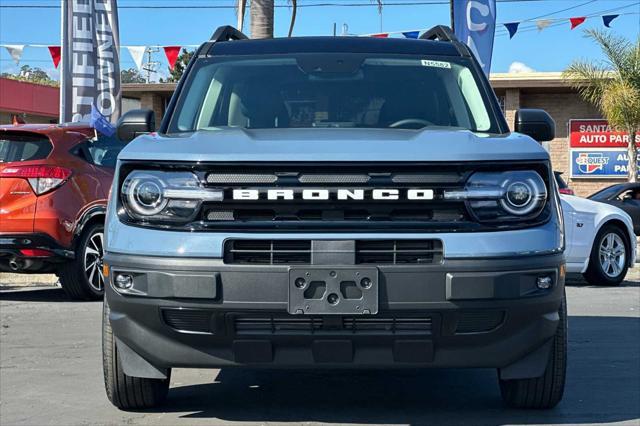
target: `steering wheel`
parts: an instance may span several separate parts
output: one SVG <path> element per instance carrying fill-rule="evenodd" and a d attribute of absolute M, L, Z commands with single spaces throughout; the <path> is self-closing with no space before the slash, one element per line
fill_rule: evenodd
<path fill-rule="evenodd" d="M 417 124 L 422 126 L 417 128 L 419 128 L 428 126 L 432 126 L 434 124 L 431 122 L 423 119 L 415 118 L 406 118 L 408 119 L 404 119 L 394 122 L 387 127 L 391 128 L 395 128 L 402 127 L 409 124 Z"/>

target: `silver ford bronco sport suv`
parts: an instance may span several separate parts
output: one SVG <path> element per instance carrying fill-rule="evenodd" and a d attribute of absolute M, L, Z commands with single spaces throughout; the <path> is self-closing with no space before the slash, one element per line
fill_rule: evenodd
<path fill-rule="evenodd" d="M 107 396 L 116 407 L 134 409 L 160 405 L 167 396 L 172 368 L 264 367 L 269 368 L 384 368 L 476 367 L 497 369 L 502 396 L 509 406 L 550 409 L 560 401 L 564 386 L 567 352 L 562 219 L 549 157 L 539 142 L 554 138 L 553 120 L 541 110 L 519 110 L 514 132 L 510 132 L 489 83 L 468 48 L 456 40 L 447 27 L 435 27 L 416 40 L 337 37 L 322 37 L 251 40 L 231 27 L 222 27 L 197 50 L 176 90 L 157 134 L 152 111 L 135 110 L 124 115 L 118 123 L 119 138 L 132 141 L 120 154 L 108 209 L 103 272 L 106 277 L 103 329 L 103 361 Z"/>

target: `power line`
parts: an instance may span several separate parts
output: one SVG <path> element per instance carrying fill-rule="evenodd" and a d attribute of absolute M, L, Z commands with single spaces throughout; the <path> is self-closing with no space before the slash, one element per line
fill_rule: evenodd
<path fill-rule="evenodd" d="M 119 5 L 117 9 L 145 9 L 143 10 L 164 9 L 193 9 L 197 10 L 204 9 L 236 9 L 235 5 L 222 4 L 214 5 L 157 5 Z M 298 4 L 297 8 L 339 7 L 378 7 L 377 2 L 356 2 L 344 3 L 332 2 L 304 3 Z M 450 0 L 432 0 L 428 1 L 422 0 L 420 1 L 403 1 L 384 3 L 382 7 L 401 7 L 450 4 Z M 0 8 L 11 9 L 61 9 L 59 4 L 52 5 L 18 4 L 11 4 L 7 5 L 0 5 Z M 556 0 L 497 0 L 498 3 L 530 3 L 537 2 L 558 1 Z M 290 8 L 292 5 L 279 3 L 274 5 L 275 8 Z M 591 0 L 594 1 L 604 1 L 602 0 Z"/>

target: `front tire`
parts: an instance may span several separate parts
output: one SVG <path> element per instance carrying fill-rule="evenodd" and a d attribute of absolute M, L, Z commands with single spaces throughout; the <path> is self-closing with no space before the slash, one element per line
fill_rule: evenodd
<path fill-rule="evenodd" d="M 108 398 L 113 405 L 123 410 L 142 409 L 157 407 L 165 401 L 169 387 L 171 370 L 168 370 L 167 379 L 155 379 L 134 377 L 124 374 L 109 320 L 109 307 L 105 299 L 103 306 L 102 339 L 103 369 L 105 388 Z"/>
<path fill-rule="evenodd" d="M 552 343 L 549 359 L 544 373 L 541 377 L 535 378 L 507 380 L 499 379 L 500 388 L 502 397 L 506 404 L 515 408 L 538 409 L 549 409 L 554 407 L 561 401 L 564 391 L 566 374 L 567 354 L 567 328 L 566 297 L 564 295 L 559 312 L 560 321 Z"/>
<path fill-rule="evenodd" d="M 615 286 L 619 285 L 624 279 L 628 270 L 628 250 L 625 233 L 617 226 L 609 224 L 602 227 L 596 236 L 589 259 L 589 264 L 587 270 L 583 275 L 587 282 L 592 285 Z"/>
<path fill-rule="evenodd" d="M 61 285 L 66 294 L 72 299 L 77 300 L 97 300 L 102 298 L 104 293 L 104 284 L 105 282 L 102 269 L 102 261 L 104 246 L 104 227 L 102 223 L 95 223 L 90 225 L 84 230 L 79 239 L 76 248 L 75 259 L 61 266 L 58 271 Z"/>

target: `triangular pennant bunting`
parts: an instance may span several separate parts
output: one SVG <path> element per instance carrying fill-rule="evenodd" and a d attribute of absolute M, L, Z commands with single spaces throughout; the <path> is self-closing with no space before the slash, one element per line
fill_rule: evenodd
<path fill-rule="evenodd" d="M 180 52 L 181 47 L 179 46 L 164 46 L 163 48 L 169 64 L 170 69 L 173 70 L 178 57 Z"/>
<path fill-rule="evenodd" d="M 508 31 L 510 36 L 510 39 L 512 39 L 517 32 L 518 31 L 519 23 L 520 22 L 513 22 L 511 23 L 505 23 L 504 25 Z"/>
<path fill-rule="evenodd" d="M 552 21 L 547 19 L 542 19 L 544 20 L 540 20 L 536 21 L 536 26 L 539 32 L 540 31 L 541 31 L 548 27 L 550 24 L 551 26 Z"/>
<path fill-rule="evenodd" d="M 420 31 L 409 31 L 407 32 L 402 32 L 402 33 L 405 38 L 416 39 L 419 37 Z"/>
<path fill-rule="evenodd" d="M 144 46 L 126 46 L 126 47 L 130 54 L 138 70 L 142 69 L 144 55 L 148 47 Z"/>
<path fill-rule="evenodd" d="M 55 68 L 57 69 L 61 58 L 61 47 L 59 46 L 48 46 L 49 51 Z"/>
<path fill-rule="evenodd" d="M 570 18 L 571 30 L 572 30 L 580 25 L 585 22 L 586 18 L 587 17 L 572 17 L 574 18 Z"/>
<path fill-rule="evenodd" d="M 371 37 L 376 38 L 386 38 L 390 35 L 387 33 L 380 33 L 378 34 L 372 34 Z"/>
<path fill-rule="evenodd" d="M 3 45 L 7 50 L 9 54 L 13 60 L 18 65 L 22 56 L 25 45 Z"/>
<path fill-rule="evenodd" d="M 616 14 L 614 15 L 606 15 L 602 16 L 603 22 L 604 25 L 608 28 L 610 28 L 610 23 L 620 15 Z"/>

